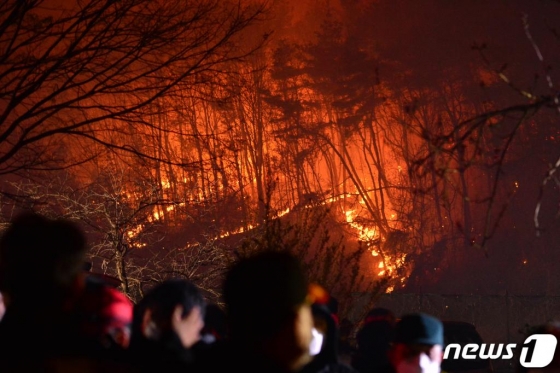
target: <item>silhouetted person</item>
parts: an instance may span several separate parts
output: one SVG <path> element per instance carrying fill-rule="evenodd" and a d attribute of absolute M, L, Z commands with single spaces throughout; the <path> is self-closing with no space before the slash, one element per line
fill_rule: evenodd
<path fill-rule="evenodd" d="M 357 373 L 352 367 L 340 361 L 338 348 L 339 346 L 339 337 L 338 326 L 334 315 L 332 311 L 327 305 L 316 303 L 312 305 L 312 311 L 314 322 L 314 337 L 311 344 L 310 352 L 312 356 L 312 360 L 302 369 L 301 373 Z"/>
<path fill-rule="evenodd" d="M 443 346 L 444 342 L 443 331 L 443 325 L 440 320 L 430 315 L 423 313 L 415 313 L 413 314 L 404 315 L 396 325 L 394 342 L 389 352 L 390 361 L 394 371 L 397 373 L 439 373 L 441 370 L 441 364 L 443 360 Z"/>
<path fill-rule="evenodd" d="M 200 340 L 200 332 L 204 325 L 204 317 L 206 304 L 200 291 L 193 283 L 183 279 L 170 279 L 159 284 L 149 291 L 145 296 L 135 307 L 133 326 L 129 349 L 129 356 L 132 362 L 143 372 L 187 372 L 193 362 L 193 356 L 190 348 Z"/>
<path fill-rule="evenodd" d="M 296 372 L 310 361 L 309 350 L 312 334 L 313 320 L 307 294 L 308 284 L 299 261 L 293 256 L 285 252 L 264 251 L 240 260 L 227 273 L 223 289 L 223 295 L 225 300 L 229 334 L 225 342 L 216 344 L 200 361 L 201 371 L 210 372 L 241 371 L 245 373 L 283 373 Z"/>
<path fill-rule="evenodd" d="M 392 311 L 386 308 L 376 307 L 369 311 L 365 318 L 361 327 L 356 336 L 357 350 L 352 359 L 352 366 L 361 373 L 379 373 L 390 372 L 392 369 L 389 360 L 388 352 L 393 340 L 396 318 Z"/>
<path fill-rule="evenodd" d="M 81 315 L 78 305 L 85 293 L 85 278 L 83 269 L 86 251 L 86 240 L 82 231 L 72 222 L 59 219 L 53 220 L 34 213 L 25 213 L 15 218 L 0 238 L 0 289 L 6 303 L 6 312 L 0 324 L 0 349 L 2 356 L 2 372 L 55 371 L 75 372 L 73 371 L 111 371 L 113 367 L 112 361 L 103 359 L 98 355 L 92 356 L 89 347 L 92 340 L 89 336 L 82 334 L 80 329 Z M 120 365 L 117 370 L 122 371 Z"/>
<path fill-rule="evenodd" d="M 129 344 L 133 317 L 133 303 L 129 300 L 127 296 L 120 291 L 99 278 L 93 277 L 87 277 L 85 283 L 85 288 L 83 293 L 79 300 L 76 311 L 79 318 L 79 332 L 90 339 L 89 348 L 93 353 L 95 349 L 100 355 L 113 356 L 118 359 L 127 348 Z"/>
<path fill-rule="evenodd" d="M 80 229 L 70 222 L 61 220 L 51 220 L 33 213 L 26 213 L 15 218 L 0 239 L 0 290 L 4 295 L 7 311 L 0 325 L 0 351 L 7 356 L 17 353 L 27 352 L 31 341 L 37 346 L 42 346 L 33 352 L 46 357 L 70 352 L 72 346 L 70 342 L 73 336 L 75 324 L 71 324 L 73 301 L 80 294 L 82 267 L 85 260 L 86 240 Z M 29 337 L 22 340 L 21 335 Z"/>
<path fill-rule="evenodd" d="M 227 338 L 227 319 L 225 311 L 221 307 L 216 304 L 208 304 L 206 308 L 204 323 L 204 327 L 201 331 L 201 340 L 193 347 L 198 348 L 202 348 L 216 342 L 222 341 Z"/>
<path fill-rule="evenodd" d="M 340 321 L 339 330 L 339 355 L 340 361 L 345 363 L 352 366 L 352 360 L 356 353 L 356 349 L 352 340 L 352 336 L 354 325 L 348 318 L 344 318 Z"/>
<path fill-rule="evenodd" d="M 202 333 L 212 335 L 216 341 L 218 341 L 226 339 L 228 335 L 227 324 L 227 317 L 225 311 L 221 307 L 216 304 L 211 304 L 207 306 L 205 318 L 205 324 Z"/>

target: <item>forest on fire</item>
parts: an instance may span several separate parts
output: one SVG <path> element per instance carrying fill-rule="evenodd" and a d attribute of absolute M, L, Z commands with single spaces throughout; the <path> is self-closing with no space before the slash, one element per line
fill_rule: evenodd
<path fill-rule="evenodd" d="M 227 265 L 239 255 L 264 246 L 284 246 L 301 254 L 312 278 L 348 304 L 355 292 L 384 293 L 439 282 L 453 268 L 451 278 L 468 274 L 457 270 L 496 255 L 525 266 L 531 250 L 500 246 L 532 243 L 537 232 L 549 238 L 554 219 L 559 130 L 557 126 L 558 102 L 553 65 L 542 55 L 559 46 L 554 32 L 528 16 L 517 18 L 515 45 L 535 64 L 528 68 L 514 55 L 499 55 L 484 39 L 485 34 L 463 34 L 469 41 L 460 59 L 447 49 L 429 44 L 430 37 L 445 35 L 456 11 L 435 0 L 424 1 L 424 16 L 431 14 L 444 21 L 429 29 L 411 15 L 398 32 L 381 17 L 406 18 L 400 10 L 416 11 L 408 1 L 287 1 L 75 0 L 10 0 L 0 3 L 0 126 L 1 220 L 5 224 L 22 208 L 74 219 L 88 232 L 93 270 L 117 277 L 132 300 L 139 298 L 147 287 L 167 277 L 184 276 L 199 284 L 211 299 L 219 299 L 219 281 Z M 539 4 L 542 9 L 559 11 L 558 5 L 551 1 Z M 500 7 L 484 3 L 490 15 Z M 458 48 L 466 45 L 450 40 Z"/>

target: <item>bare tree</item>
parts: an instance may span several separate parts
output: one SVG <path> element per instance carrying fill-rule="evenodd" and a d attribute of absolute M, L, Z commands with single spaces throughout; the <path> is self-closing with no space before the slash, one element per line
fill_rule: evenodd
<path fill-rule="evenodd" d="M 158 110 L 152 106 L 161 97 L 170 96 L 187 87 L 196 92 L 196 87 L 207 83 L 223 72 L 223 63 L 245 57 L 254 48 L 242 48 L 238 42 L 241 35 L 263 13 L 263 7 L 245 6 L 238 2 L 211 0 L 194 1 L 110 0 L 79 0 L 63 3 L 47 0 L 7 0 L 0 3 L 0 174 L 10 174 L 21 170 L 48 169 L 76 164 L 88 160 L 75 157 L 71 149 L 73 139 L 80 138 L 99 143 L 120 152 L 131 153 L 151 159 L 158 159 L 158 155 L 144 152 L 135 146 L 132 137 L 160 125 L 145 114 Z M 114 138 L 114 131 L 129 135 Z M 182 160 L 165 160 L 181 165 Z"/>
<path fill-rule="evenodd" d="M 219 291 L 219 279 L 228 262 L 228 252 L 212 237 L 193 236 L 190 226 L 193 222 L 186 220 L 177 225 L 177 220 L 166 217 L 176 210 L 183 210 L 174 216 L 188 215 L 191 206 L 183 201 L 165 197 L 165 187 L 150 168 L 131 167 L 114 157 L 104 160 L 102 168 L 89 167 L 80 175 L 80 179 L 66 171 L 56 173 L 49 171 L 49 177 L 12 183 L 12 188 L 20 195 L 26 196 L 25 203 L 18 206 L 56 217 L 64 217 L 78 221 L 88 235 L 90 247 L 89 255 L 94 271 L 114 276 L 120 281 L 122 290 L 133 300 L 139 300 L 143 295 L 145 289 L 169 277 L 184 277 L 198 284 L 212 298 L 217 298 Z"/>
<path fill-rule="evenodd" d="M 538 160 L 533 147 L 543 147 L 543 141 L 555 147 L 556 137 L 555 121 L 560 110 L 560 102 L 549 67 L 538 45 L 532 37 L 528 18 L 524 17 L 523 24 L 527 38 L 543 68 L 542 74 L 536 74 L 533 88 L 527 89 L 521 88 L 510 76 L 505 64 L 498 67 L 488 59 L 485 45 L 475 46 L 488 70 L 495 78 L 491 85 L 501 84 L 517 95 L 516 103 L 506 102 L 495 102 L 488 106 L 481 106 L 465 115 L 453 118 L 453 127 L 425 128 L 420 137 L 429 144 L 429 150 L 415 158 L 411 169 L 422 174 L 429 170 L 438 174 L 438 184 L 446 179 L 450 170 L 454 170 L 459 173 L 463 185 L 461 195 L 465 213 L 468 209 L 482 206 L 484 218 L 481 226 L 476 227 L 472 224 L 466 224 L 468 216 L 465 214 L 465 225 L 461 228 L 465 230 L 470 245 L 487 250 L 487 243 L 495 234 L 519 186 L 517 182 L 507 177 L 505 171 L 520 154 L 531 152 L 533 160 Z M 556 176 L 560 161 L 548 160 L 549 166 L 538 190 L 533 219 L 537 236 L 543 232 L 539 219 L 545 190 L 550 182 L 560 186 Z M 467 189 L 465 175 L 477 168 L 485 171 L 481 174 L 487 181 L 486 193 L 475 198 L 471 198 L 468 193 L 464 193 Z M 433 159 L 451 159 L 454 163 L 447 162 L 438 166 Z"/>

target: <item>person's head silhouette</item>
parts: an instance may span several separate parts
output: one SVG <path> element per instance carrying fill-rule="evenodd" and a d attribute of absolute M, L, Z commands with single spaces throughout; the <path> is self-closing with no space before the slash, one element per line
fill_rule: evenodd
<path fill-rule="evenodd" d="M 204 325 L 204 319 L 206 303 L 198 287 L 186 279 L 175 278 L 166 280 L 152 288 L 135 307 L 131 345 L 139 338 L 167 344 L 170 337 L 180 342 L 183 347 L 190 348 L 200 339 L 200 333 Z"/>
<path fill-rule="evenodd" d="M 290 371 L 296 371 L 309 361 L 309 347 L 312 337 L 313 320 L 308 296 L 308 283 L 298 259 L 287 252 L 265 251 L 241 260 L 234 265 L 227 274 L 224 286 L 224 295 L 229 324 L 231 339 L 255 353 L 266 357 L 284 369 Z"/>
<path fill-rule="evenodd" d="M 441 369 L 441 364 L 443 360 L 443 347 L 444 343 L 443 328 L 443 323 L 435 317 L 424 313 L 411 313 L 403 316 L 396 325 L 394 341 L 390 351 L 390 357 L 391 363 L 397 373 L 421 372 L 422 373 L 439 373 Z"/>
<path fill-rule="evenodd" d="M 8 307 L 28 300 L 34 303 L 41 302 L 43 307 L 63 298 L 77 286 L 78 280 L 83 279 L 83 268 L 86 252 L 86 240 L 85 236 L 79 227 L 70 221 L 59 219 L 50 219 L 35 213 L 25 213 L 15 218 L 4 232 L 0 240 L 0 290 L 3 294 Z"/>

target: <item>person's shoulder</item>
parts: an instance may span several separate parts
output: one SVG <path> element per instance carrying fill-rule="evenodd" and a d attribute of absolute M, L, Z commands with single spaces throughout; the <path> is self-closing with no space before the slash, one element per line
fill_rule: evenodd
<path fill-rule="evenodd" d="M 376 366 L 372 365 L 368 365 L 368 367 L 364 369 L 359 369 L 359 368 L 343 362 L 338 362 L 340 363 L 333 364 L 329 366 L 330 370 L 327 372 L 332 373 L 391 373 L 395 373 L 390 365 L 384 366 L 386 365 L 380 365 Z M 320 373 L 327 373 L 326 371 Z"/>
<path fill-rule="evenodd" d="M 2 362 L 6 363 L 2 369 L 2 373 L 43 372 L 53 373 L 64 372 L 79 372 L 102 373 L 142 373 L 131 365 L 123 362 L 119 362 L 89 357 L 79 356 L 60 356 L 58 357 L 43 357 L 25 360 L 20 357 L 18 359 L 12 358 Z"/>
<path fill-rule="evenodd" d="M 359 373 L 356 369 L 349 364 L 342 362 L 340 362 L 336 365 L 338 365 L 338 369 L 337 371 L 341 373 Z"/>
<path fill-rule="evenodd" d="M 360 372 L 350 365 L 346 363 L 342 362 L 336 362 L 338 363 L 333 363 L 325 365 L 322 369 L 321 369 L 316 373 L 360 373 Z"/>
<path fill-rule="evenodd" d="M 194 357 L 193 372 L 200 372 L 209 373 L 214 372 L 222 372 L 225 370 L 231 370 L 235 362 L 236 353 L 235 350 L 234 345 L 226 341 L 216 341 L 216 342 L 196 348 L 192 350 Z"/>

